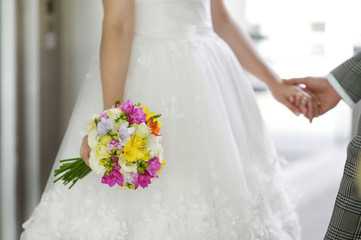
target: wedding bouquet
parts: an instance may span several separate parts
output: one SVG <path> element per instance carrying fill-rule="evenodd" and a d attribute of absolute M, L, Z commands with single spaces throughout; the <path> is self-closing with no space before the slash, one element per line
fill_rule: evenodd
<path fill-rule="evenodd" d="M 90 169 L 81 158 L 77 158 L 61 160 L 62 164 L 59 169 L 55 170 L 55 176 L 63 174 L 54 181 L 63 180 L 64 185 L 73 182 L 69 189 L 80 179 L 84 177 L 92 171 L 97 174 L 102 176 L 101 182 L 112 187 L 117 184 L 122 187 L 126 187 L 130 189 L 136 189 L 140 186 L 144 188 L 151 184 L 151 179 L 156 178 L 165 164 L 163 157 L 163 150 L 161 144 L 161 135 L 160 131 L 162 124 L 158 119 L 161 115 L 150 112 L 148 107 L 145 106 L 141 107 L 140 104 L 135 105 L 129 100 L 124 102 L 117 101 L 113 107 L 99 114 L 92 116 L 86 126 L 88 133 L 88 143 L 91 150 L 89 161 Z"/>

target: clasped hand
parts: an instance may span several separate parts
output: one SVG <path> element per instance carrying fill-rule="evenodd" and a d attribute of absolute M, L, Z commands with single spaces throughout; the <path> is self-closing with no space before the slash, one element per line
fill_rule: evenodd
<path fill-rule="evenodd" d="M 313 118 L 317 117 L 325 113 L 337 105 L 341 98 L 340 97 L 325 77 L 307 77 L 305 78 L 295 78 L 287 80 L 283 80 L 284 84 L 289 87 L 294 87 L 288 93 L 283 96 L 287 98 L 287 103 L 282 102 L 292 111 L 299 116 L 300 112 L 312 122 Z"/>

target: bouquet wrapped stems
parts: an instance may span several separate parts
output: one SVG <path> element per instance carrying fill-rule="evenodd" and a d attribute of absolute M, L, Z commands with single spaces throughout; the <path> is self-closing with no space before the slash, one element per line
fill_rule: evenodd
<path fill-rule="evenodd" d="M 55 170 L 55 174 L 54 175 L 55 177 L 59 176 L 55 181 L 54 179 L 54 183 L 60 180 L 62 180 L 64 184 L 65 185 L 69 184 L 71 181 L 72 183 L 69 188 L 70 189 L 73 187 L 78 180 L 83 178 L 87 175 L 92 171 L 86 164 L 83 160 L 82 158 L 72 158 L 70 159 L 60 160 L 61 163 L 63 163 L 60 167 L 60 168 Z"/>

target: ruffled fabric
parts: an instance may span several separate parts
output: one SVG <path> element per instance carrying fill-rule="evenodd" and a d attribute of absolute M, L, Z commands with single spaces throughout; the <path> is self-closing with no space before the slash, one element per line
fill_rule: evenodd
<path fill-rule="evenodd" d="M 101 184 L 100 177 L 92 173 L 69 190 L 60 183 L 53 184 L 52 176 L 37 208 L 25 225 L 21 240 L 80 240 L 122 239 L 133 240 L 179 240 L 225 239 L 250 240 L 300 240 L 300 230 L 298 220 L 288 199 L 280 170 L 280 161 L 265 127 L 253 95 L 253 91 L 242 69 L 230 47 L 209 28 L 209 0 L 171 1 L 157 1 L 153 4 L 137 5 L 136 19 L 155 21 L 151 16 L 158 18 L 154 11 L 185 11 L 185 15 L 169 18 L 169 13 L 157 16 L 184 23 L 182 19 L 195 23 L 200 22 L 199 27 L 191 27 L 186 31 L 156 32 L 154 28 L 138 32 L 147 25 L 138 25 L 133 43 L 124 100 L 130 99 L 134 103 L 140 102 L 148 106 L 155 112 L 162 114 L 163 130 L 162 142 L 166 164 L 160 176 L 146 189 L 124 191 Z M 59 167 L 59 160 L 77 156 L 82 137 L 80 132 L 89 116 L 102 111 L 102 96 L 99 69 L 98 62 L 84 82 L 68 128 L 53 168 Z M 176 24 L 163 21 L 163 28 L 176 27 Z M 150 16 L 140 15 L 148 9 L 153 11 Z"/>
<path fill-rule="evenodd" d="M 104 239 L 124 240 L 149 239 L 179 240 L 194 239 L 270 239 L 274 240 L 285 239 L 298 239 L 299 229 L 296 215 L 287 209 L 287 202 L 279 197 L 285 194 L 281 191 L 274 191 L 272 196 L 266 197 L 261 194 L 252 199 L 244 197 L 238 199 L 239 205 L 231 205 L 232 201 L 225 194 L 221 183 L 215 172 L 211 173 L 214 185 L 210 192 L 204 191 L 195 177 L 194 183 L 186 193 L 181 193 L 176 189 L 166 193 L 162 190 L 161 182 L 155 182 L 151 188 L 138 195 L 138 192 L 122 191 L 118 189 L 96 188 L 90 182 L 97 183 L 99 179 L 96 175 L 89 176 L 85 184 L 69 191 L 77 192 L 80 188 L 85 189 L 83 199 L 65 194 L 63 185 L 57 185 L 43 195 L 41 203 L 36 209 L 32 217 L 24 224 L 25 232 L 20 239 L 36 239 L 40 240 L 71 239 L 89 240 Z M 120 195 L 130 194 L 138 198 L 128 202 L 118 201 Z M 264 179 L 270 185 L 278 186 L 274 178 L 256 175 L 255 178 Z M 120 207 L 125 211 L 119 211 Z M 128 216 L 134 214 L 133 218 Z"/>

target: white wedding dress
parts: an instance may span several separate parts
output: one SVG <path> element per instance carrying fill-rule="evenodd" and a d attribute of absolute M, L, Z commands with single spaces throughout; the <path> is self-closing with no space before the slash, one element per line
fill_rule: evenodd
<path fill-rule="evenodd" d="M 135 0 L 135 33 L 124 98 L 150 107 L 152 111 L 162 114 L 163 128 L 163 144 L 166 164 L 160 176 L 146 189 L 120 191 L 102 184 L 99 176 L 91 173 L 70 190 L 59 182 L 53 185 L 51 177 L 39 204 L 25 225 L 21 240 L 146 240 L 213 240 L 250 239 L 279 240 L 300 239 L 299 223 L 286 195 L 280 172 L 279 160 L 264 125 L 251 88 L 242 68 L 231 49 L 213 30 L 210 12 L 210 0 Z M 102 112 L 102 96 L 99 69 L 97 66 L 85 80 L 54 166 L 59 167 L 59 160 L 78 156 L 84 125 L 90 115 Z"/>

